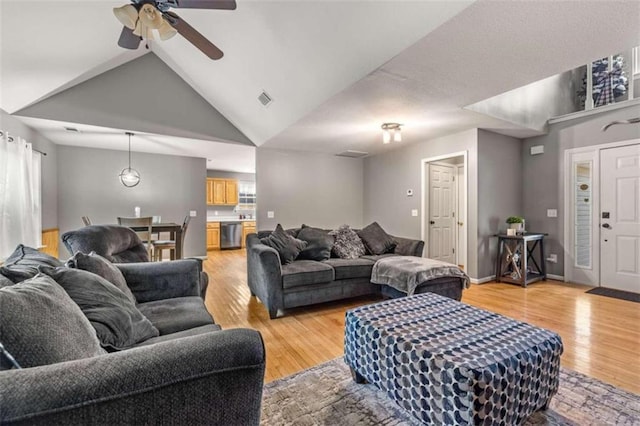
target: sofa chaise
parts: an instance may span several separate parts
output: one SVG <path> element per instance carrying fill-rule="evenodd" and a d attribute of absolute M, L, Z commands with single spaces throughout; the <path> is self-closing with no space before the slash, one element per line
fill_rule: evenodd
<path fill-rule="evenodd" d="M 21 369 L 9 368 L 6 357 L 0 357 L 0 424 L 185 424 L 258 425 L 260 420 L 260 409 L 265 363 L 265 352 L 260 334 L 256 330 L 242 329 L 221 330 L 207 310 L 201 297 L 199 262 L 191 259 L 167 262 L 116 264 L 135 300 L 135 306 L 157 331 L 154 336 L 123 350 L 102 346 L 96 337 L 100 332 L 88 325 L 97 347 L 88 344 L 73 351 L 92 351 L 93 355 L 35 366 L 26 365 L 34 355 L 48 356 L 47 351 L 67 352 L 59 345 L 79 346 L 82 339 L 76 336 L 81 327 L 60 327 L 69 320 L 53 307 L 52 294 L 72 295 L 67 286 L 51 281 L 62 276 L 74 276 L 65 269 L 72 269 L 56 259 L 20 245 L 16 251 L 0 269 L 0 341 L 9 352 L 27 344 L 21 326 L 23 321 L 33 329 L 34 317 L 42 316 L 45 325 L 37 323 L 37 328 L 50 330 L 42 334 L 50 341 L 41 344 L 28 342 L 26 353 L 11 353 L 17 362 L 24 362 Z M 16 307 L 30 304 L 33 295 L 51 303 L 34 303 L 31 312 L 18 311 Z M 74 300 L 68 299 L 81 317 L 86 307 Z M 38 295 L 38 286 L 47 289 Z M 69 307 L 66 299 L 62 305 Z"/>

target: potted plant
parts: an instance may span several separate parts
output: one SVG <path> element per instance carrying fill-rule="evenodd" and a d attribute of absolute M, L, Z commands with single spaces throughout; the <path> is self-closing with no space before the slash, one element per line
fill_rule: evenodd
<path fill-rule="evenodd" d="M 506 223 L 509 224 L 510 229 L 513 229 L 517 231 L 515 232 L 524 232 L 524 226 L 525 220 L 523 217 L 517 216 L 511 216 L 506 219 Z"/>

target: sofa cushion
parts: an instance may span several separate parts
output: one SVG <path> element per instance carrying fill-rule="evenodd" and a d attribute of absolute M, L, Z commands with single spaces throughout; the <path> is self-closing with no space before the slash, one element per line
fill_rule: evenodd
<path fill-rule="evenodd" d="M 14 285 L 14 282 L 0 273 L 0 288 L 12 285 Z"/>
<path fill-rule="evenodd" d="M 30 247 L 19 244 L 11 255 L 5 260 L 4 264 L 0 269 L 0 273 L 15 283 L 17 283 L 33 277 L 38 274 L 38 266 L 47 266 L 56 267 L 63 266 L 62 262 L 56 258 Z"/>
<path fill-rule="evenodd" d="M 132 347 L 137 343 L 158 335 L 158 331 L 144 315 L 138 310 L 133 302 L 118 288 L 103 278 L 95 274 L 82 270 L 63 267 L 56 268 L 40 267 L 41 271 L 55 280 L 69 295 L 78 305 L 96 331 L 99 339 L 103 347 L 120 350 Z"/>
<path fill-rule="evenodd" d="M 159 331 L 161 336 L 205 325 L 210 325 L 214 323 L 213 319 L 207 310 L 203 300 L 197 296 L 190 296 L 152 301 L 139 304 L 138 307 L 141 311 Z"/>
<path fill-rule="evenodd" d="M 285 231 L 279 223 L 275 230 L 268 236 L 259 240 L 264 244 L 275 249 L 279 255 L 281 264 L 285 265 L 294 261 L 301 251 L 307 246 L 306 242 L 293 237 Z"/>
<path fill-rule="evenodd" d="M 114 285 L 124 293 L 128 297 L 131 302 L 136 303 L 136 300 L 133 294 L 127 285 L 126 281 L 121 271 L 116 266 L 106 259 L 94 252 L 87 254 L 89 255 L 79 252 L 67 261 L 66 265 L 71 268 L 79 269 L 93 273 L 102 277 Z"/>
<path fill-rule="evenodd" d="M 364 245 L 357 233 L 347 225 L 343 225 L 336 230 L 331 231 L 330 235 L 334 235 L 335 241 L 332 251 L 337 257 L 344 259 L 356 259 L 366 253 Z"/>
<path fill-rule="evenodd" d="M 136 347 L 143 346 L 147 346 L 153 344 L 186 337 L 194 336 L 217 331 L 221 331 L 221 327 L 217 324 L 209 324 L 189 329 L 168 334 L 155 337 L 147 340 L 136 345 Z"/>
<path fill-rule="evenodd" d="M 383 230 L 381 226 L 376 222 L 374 222 L 369 225 L 358 232 L 359 237 L 361 238 L 367 250 L 367 254 L 379 255 L 393 251 L 396 245 L 395 240 Z"/>
<path fill-rule="evenodd" d="M 0 322 L 0 338 L 7 351 L 11 353 L 21 367 L 26 368 L 91 357 L 104 354 L 95 331 L 76 303 L 72 300 L 59 284 L 46 275 L 41 274 L 15 285 L 0 288 L 0 310 L 2 318 Z"/>
<path fill-rule="evenodd" d="M 318 228 L 310 227 L 303 224 L 297 236 L 298 239 L 307 242 L 307 246 L 301 251 L 297 257 L 297 259 L 304 260 L 309 260 L 322 261 L 330 258 L 335 239 L 328 231 Z"/>
<path fill-rule="evenodd" d="M 334 280 L 335 276 L 333 268 L 329 265 L 319 262 L 308 260 L 299 260 L 282 266 L 282 284 L 285 289 L 315 284 L 330 282 Z"/>
<path fill-rule="evenodd" d="M 362 259 L 367 259 L 371 261 L 376 262 L 380 259 L 388 257 L 399 256 L 398 254 L 392 253 L 384 253 L 386 254 L 378 255 L 366 255 L 359 257 Z"/>
<path fill-rule="evenodd" d="M 335 280 L 338 280 L 354 278 L 370 278 L 371 276 L 373 266 L 375 262 L 371 260 L 362 258 L 354 259 L 348 259 L 332 258 L 322 262 L 331 266 L 335 272 Z"/>

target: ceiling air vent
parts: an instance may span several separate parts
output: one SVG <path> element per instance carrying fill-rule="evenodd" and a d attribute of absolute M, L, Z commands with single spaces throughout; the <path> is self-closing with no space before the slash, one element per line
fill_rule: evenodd
<path fill-rule="evenodd" d="M 263 91 L 258 97 L 258 99 L 261 103 L 265 107 L 269 105 L 273 102 L 273 100 L 270 95 L 265 92 L 267 91 Z"/>
<path fill-rule="evenodd" d="M 348 150 L 335 155 L 337 156 L 353 158 L 360 158 L 368 155 L 368 152 L 365 152 L 353 150 Z"/>
<path fill-rule="evenodd" d="M 68 132 L 80 133 L 80 132 L 77 128 L 71 127 L 66 127 L 65 125 L 64 129 Z"/>

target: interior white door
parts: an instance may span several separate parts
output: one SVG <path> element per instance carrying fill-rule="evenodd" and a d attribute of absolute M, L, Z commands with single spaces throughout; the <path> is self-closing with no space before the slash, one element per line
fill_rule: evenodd
<path fill-rule="evenodd" d="M 429 240 L 428 244 L 429 250 L 429 258 L 435 259 L 455 264 L 456 260 L 453 248 L 455 233 L 454 202 L 455 202 L 454 193 L 455 187 L 453 166 L 429 164 Z"/>
<path fill-rule="evenodd" d="M 466 207 L 465 203 L 466 187 L 466 183 L 464 177 L 464 166 L 459 164 L 456 168 L 456 172 L 457 204 L 456 212 L 457 226 L 457 242 L 456 246 L 457 263 L 461 268 L 466 269 L 467 262 L 466 257 L 467 252 L 465 244 L 466 224 Z"/>
<path fill-rule="evenodd" d="M 600 171 L 601 191 L 600 204 L 601 216 L 600 220 L 601 226 L 600 239 L 601 255 L 601 286 L 640 293 L 640 144 L 600 150 Z"/>

